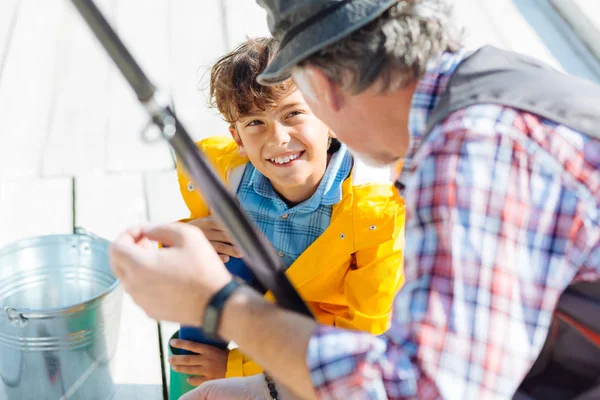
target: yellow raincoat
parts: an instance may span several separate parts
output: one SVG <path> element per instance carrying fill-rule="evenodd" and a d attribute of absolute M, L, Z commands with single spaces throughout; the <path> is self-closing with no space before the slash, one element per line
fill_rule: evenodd
<path fill-rule="evenodd" d="M 385 332 L 389 327 L 394 296 L 404 283 L 403 266 L 404 231 L 405 216 L 404 204 L 389 179 L 389 172 L 359 164 L 355 161 L 351 174 L 342 184 L 342 200 L 333 206 L 330 225 L 287 270 L 287 276 L 321 324 L 369 332 L 376 335 Z M 237 146 L 232 139 L 224 136 L 215 136 L 197 143 L 226 183 L 232 186 L 232 180 L 241 179 L 241 174 L 248 159 L 240 156 Z M 178 164 L 178 178 L 182 196 L 191 213 L 189 220 L 207 216 L 211 213 L 182 167 Z M 229 352 L 226 377 L 248 376 L 262 372 L 261 368 L 236 349 Z M 272 301 L 274 296 L 269 292 L 264 296 Z"/>

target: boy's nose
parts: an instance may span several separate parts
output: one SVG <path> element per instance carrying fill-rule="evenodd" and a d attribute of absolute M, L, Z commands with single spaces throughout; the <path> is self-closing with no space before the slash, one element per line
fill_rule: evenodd
<path fill-rule="evenodd" d="M 276 122 L 273 126 L 272 131 L 270 136 L 270 140 L 272 144 L 277 146 L 288 143 L 290 140 L 290 135 L 289 130 L 290 129 Z"/>

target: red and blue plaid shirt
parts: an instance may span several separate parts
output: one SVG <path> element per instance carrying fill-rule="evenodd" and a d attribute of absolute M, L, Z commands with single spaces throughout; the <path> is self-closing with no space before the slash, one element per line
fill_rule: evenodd
<path fill-rule="evenodd" d="M 402 177 L 407 211 L 405 264 L 406 284 L 396 298 L 393 323 L 386 340 L 363 333 L 320 327 L 310 341 L 307 358 L 313 382 L 320 399 L 510 399 L 541 350 L 560 294 L 571 282 L 600 279 L 600 142 L 560 125 L 511 108 L 488 104 L 475 105 L 453 113 L 425 138 L 426 122 L 455 68 L 468 53 L 464 50 L 457 53 L 448 53 L 432 64 L 420 82 L 414 96 L 410 117 L 411 146 Z"/>

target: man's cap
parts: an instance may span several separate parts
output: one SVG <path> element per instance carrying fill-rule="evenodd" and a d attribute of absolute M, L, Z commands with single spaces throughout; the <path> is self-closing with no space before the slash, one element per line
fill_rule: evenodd
<path fill-rule="evenodd" d="M 267 21 L 272 35 L 280 41 L 280 47 L 275 56 L 266 68 L 257 78 L 258 82 L 265 85 L 278 83 L 290 78 L 290 69 L 297 64 L 325 47 L 338 41 L 370 23 L 400 1 L 398 0 L 257 0 L 258 4 L 267 11 Z"/>

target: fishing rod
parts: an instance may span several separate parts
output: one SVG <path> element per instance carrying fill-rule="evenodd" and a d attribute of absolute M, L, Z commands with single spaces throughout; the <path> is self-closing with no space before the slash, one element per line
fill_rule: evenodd
<path fill-rule="evenodd" d="M 212 211 L 228 229 L 244 255 L 244 260 L 260 284 L 272 292 L 278 304 L 285 308 L 307 316 L 314 317 L 285 274 L 285 266 L 268 241 L 255 228 L 202 153 L 198 148 L 172 110 L 168 102 L 163 99 L 157 89 L 151 82 L 92 0 L 71 0 L 81 15 L 123 75 L 150 116 L 151 120 L 160 130 L 163 138 L 167 141 L 203 196 Z"/>

